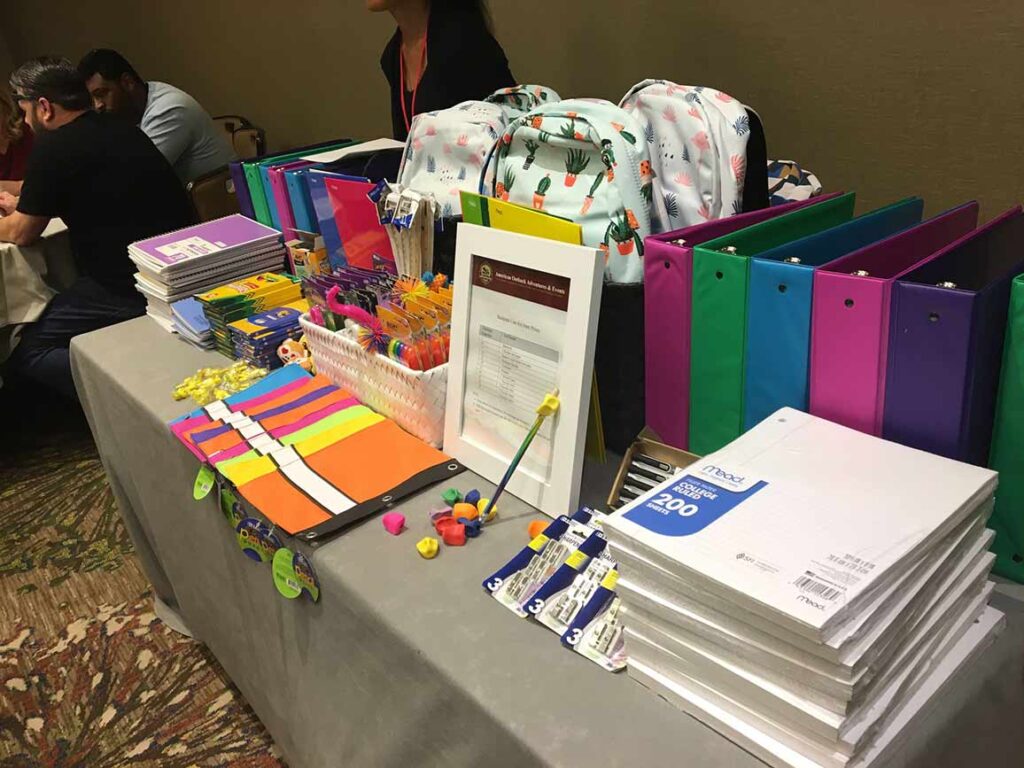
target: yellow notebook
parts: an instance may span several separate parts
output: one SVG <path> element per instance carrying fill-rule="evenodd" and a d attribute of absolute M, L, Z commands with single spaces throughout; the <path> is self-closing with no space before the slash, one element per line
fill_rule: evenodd
<path fill-rule="evenodd" d="M 582 227 L 577 223 L 513 203 L 486 197 L 466 191 L 461 191 L 461 200 L 464 222 L 510 231 L 572 244 L 582 244 Z"/>

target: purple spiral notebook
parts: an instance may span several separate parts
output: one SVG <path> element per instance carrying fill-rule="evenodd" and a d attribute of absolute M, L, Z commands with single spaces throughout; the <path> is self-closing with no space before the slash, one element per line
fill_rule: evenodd
<path fill-rule="evenodd" d="M 241 252 L 281 239 L 281 232 L 239 214 L 229 216 L 185 228 L 134 243 L 130 247 L 130 254 L 159 267 L 167 267 L 195 259 L 228 252 Z"/>

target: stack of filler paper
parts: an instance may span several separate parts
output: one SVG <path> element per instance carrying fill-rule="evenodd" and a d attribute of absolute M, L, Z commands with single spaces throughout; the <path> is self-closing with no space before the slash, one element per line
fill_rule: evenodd
<path fill-rule="evenodd" d="M 996 473 L 877 439 L 791 409 L 782 409 L 746 434 L 611 515 L 604 528 L 621 571 L 617 589 L 624 606 L 629 675 L 774 766 L 869 766 L 895 749 L 914 731 L 946 682 L 988 646 L 1002 625 L 1003 615 L 988 606 L 991 532 L 985 528 L 996 484 Z"/>
<path fill-rule="evenodd" d="M 236 214 L 135 243 L 129 246 L 129 255 L 139 270 L 135 276 L 137 289 L 147 297 L 147 313 L 169 331 L 173 331 L 173 313 L 170 305 L 182 299 L 237 279 L 282 268 L 286 255 L 280 232 L 241 215 Z"/>

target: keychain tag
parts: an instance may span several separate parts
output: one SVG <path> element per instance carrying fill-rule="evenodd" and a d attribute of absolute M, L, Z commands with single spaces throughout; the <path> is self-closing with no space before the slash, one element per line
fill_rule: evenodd
<path fill-rule="evenodd" d="M 290 600 L 300 597 L 303 590 L 297 579 L 293 563 L 294 553 L 286 547 L 280 547 L 273 556 L 272 567 L 272 572 L 274 584 L 278 592 L 285 598 Z"/>
<path fill-rule="evenodd" d="M 281 542 L 267 525 L 254 518 L 244 518 L 238 526 L 237 531 L 237 540 L 240 548 L 247 557 L 258 562 L 269 562 L 281 547 Z"/>
<path fill-rule="evenodd" d="M 208 496 L 214 485 L 215 479 L 215 474 L 212 468 L 207 465 L 203 465 L 200 469 L 195 480 L 193 491 L 193 496 L 195 500 L 201 500 Z"/>
<path fill-rule="evenodd" d="M 318 579 L 311 561 L 304 555 L 300 553 L 295 553 L 292 564 L 293 570 L 303 592 L 307 594 L 314 603 L 318 602 L 320 594 L 320 588 Z"/>

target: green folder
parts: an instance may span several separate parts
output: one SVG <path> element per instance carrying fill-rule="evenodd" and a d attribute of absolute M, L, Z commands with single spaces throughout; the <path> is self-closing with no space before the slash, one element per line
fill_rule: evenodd
<path fill-rule="evenodd" d="M 694 247 L 692 298 L 691 353 L 690 451 L 702 456 L 717 450 L 741 435 L 743 422 L 744 367 L 749 258 L 765 251 L 843 223 L 852 218 L 855 200 L 855 193 L 847 193 L 763 222 Z"/>
<path fill-rule="evenodd" d="M 1012 285 L 990 459 L 990 466 L 999 472 L 999 485 L 996 493 L 995 507 L 988 525 L 997 532 L 992 548 L 997 558 L 993 571 L 1002 576 L 1024 584 L 1024 275 L 1016 277 Z"/>
<path fill-rule="evenodd" d="M 337 142 L 324 145 L 316 145 L 271 156 L 266 156 L 243 162 L 242 166 L 252 202 L 254 213 L 258 222 L 267 226 L 273 226 L 265 188 L 260 170 L 262 166 L 282 164 L 300 159 L 304 156 L 326 152 L 352 144 L 353 140 L 340 140 Z"/>

